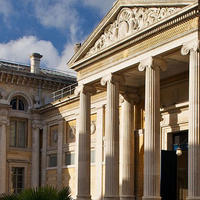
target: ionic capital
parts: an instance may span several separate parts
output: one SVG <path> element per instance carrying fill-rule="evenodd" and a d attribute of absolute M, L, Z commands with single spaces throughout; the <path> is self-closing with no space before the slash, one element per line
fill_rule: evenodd
<path fill-rule="evenodd" d="M 82 84 L 81 84 L 77 86 L 74 93 L 75 95 L 76 96 L 77 96 L 81 93 L 87 94 L 88 93 L 92 95 L 93 94 L 97 91 L 96 90 L 94 87 Z"/>
<path fill-rule="evenodd" d="M 136 94 L 129 94 L 125 93 L 125 94 L 120 95 L 120 104 L 123 104 L 125 100 L 131 103 L 131 104 L 135 104 L 139 102 L 139 96 Z"/>
<path fill-rule="evenodd" d="M 181 49 L 181 53 L 182 55 L 186 55 L 189 54 L 190 51 L 195 51 L 199 50 L 199 40 L 193 40 L 191 41 L 183 44 L 183 45 Z"/>
<path fill-rule="evenodd" d="M 60 125 L 64 125 L 63 124 L 65 121 L 65 119 L 60 119 L 59 121 L 58 119 L 58 124 Z"/>
<path fill-rule="evenodd" d="M 109 82 L 116 83 L 114 82 L 118 82 L 119 83 L 123 81 L 123 77 L 118 75 L 114 75 L 111 73 L 107 74 L 106 76 L 102 77 L 101 81 L 101 85 L 104 86 Z"/>
<path fill-rule="evenodd" d="M 40 120 L 33 120 L 32 123 L 32 128 L 34 129 L 38 129 L 36 128 L 42 129 L 43 127 L 43 122 L 42 124 Z"/>
<path fill-rule="evenodd" d="M 5 125 L 5 126 L 9 126 L 9 122 L 8 118 L 4 116 L 0 116 L 0 126 Z"/>
<path fill-rule="evenodd" d="M 157 58 L 149 57 L 141 61 L 138 67 L 139 72 L 140 71 L 144 71 L 147 67 L 152 68 L 157 67 L 161 69 L 162 71 L 166 71 L 167 67 L 166 62 L 161 58 Z"/>

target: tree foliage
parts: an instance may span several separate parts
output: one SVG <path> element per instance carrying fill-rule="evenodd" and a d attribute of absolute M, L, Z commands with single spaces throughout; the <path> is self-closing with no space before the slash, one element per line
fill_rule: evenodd
<path fill-rule="evenodd" d="M 68 187 L 66 187 L 60 190 L 58 190 L 55 188 L 51 186 L 47 186 L 43 187 L 27 189 L 23 190 L 21 193 L 17 194 L 4 194 L 0 196 L 0 200 L 72 200 L 70 193 L 70 188 Z"/>

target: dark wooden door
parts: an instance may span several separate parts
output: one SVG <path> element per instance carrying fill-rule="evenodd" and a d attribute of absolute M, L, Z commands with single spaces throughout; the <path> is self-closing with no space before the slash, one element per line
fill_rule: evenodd
<path fill-rule="evenodd" d="M 161 194 L 162 200 L 176 200 L 177 194 L 176 195 L 177 185 L 177 156 L 175 151 L 166 151 L 162 150 L 161 153 Z"/>

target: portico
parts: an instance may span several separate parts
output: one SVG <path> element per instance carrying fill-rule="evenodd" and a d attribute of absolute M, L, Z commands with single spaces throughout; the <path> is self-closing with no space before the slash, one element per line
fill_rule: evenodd
<path fill-rule="evenodd" d="M 99 92 L 106 91 L 105 128 L 105 172 L 104 176 L 105 182 L 98 187 L 104 188 L 103 199 L 136 199 L 151 200 L 157 200 L 161 199 L 160 189 L 161 169 L 161 161 L 160 156 L 163 143 L 161 116 L 160 110 L 165 109 L 183 102 L 189 102 L 189 114 L 188 119 L 189 140 L 188 144 L 189 160 L 187 199 L 200 199 L 200 173 L 198 172 L 200 161 L 198 154 L 200 150 L 199 131 L 199 69 L 199 55 L 198 51 L 199 47 L 198 20 L 198 4 L 195 3 L 184 6 L 177 1 L 175 6 L 169 2 L 163 3 L 159 7 L 157 3 L 152 5 L 130 1 L 117 1 L 111 10 L 102 22 L 74 56 L 69 63 L 78 73 L 78 79 L 79 87 L 92 88 Z M 80 120 L 79 124 L 86 129 L 79 129 L 79 148 L 78 153 L 80 160 L 84 150 L 88 152 L 84 158 L 85 169 L 82 164 L 78 161 L 78 184 L 77 182 L 78 199 L 90 199 L 90 183 L 89 179 L 90 169 L 90 157 L 89 153 L 90 145 L 89 138 L 90 136 L 88 127 L 89 117 L 84 116 L 89 112 L 91 106 L 89 98 L 84 98 L 80 92 Z M 144 129 L 144 155 L 135 155 L 135 146 L 134 137 L 138 129 Z M 189 99 L 178 94 L 175 88 L 180 83 L 183 76 L 188 76 L 189 72 Z M 143 180 L 135 180 L 136 173 L 140 173 L 134 169 L 138 164 L 143 172 Z M 153 12 L 157 17 L 158 21 L 152 21 L 148 12 Z M 167 87 L 174 89 L 174 93 L 166 94 L 163 89 Z M 137 163 L 135 157 L 144 156 L 144 163 Z M 150 17 L 147 18 L 148 24 L 141 24 L 141 22 L 146 15 Z M 135 108 L 143 110 L 140 114 L 136 115 Z M 140 194 L 136 189 L 140 187 L 144 189 Z M 131 27 L 132 20 L 136 20 L 135 25 Z M 87 173 L 87 181 L 82 176 L 84 170 L 84 177 Z M 139 121 L 139 128 L 136 128 L 136 121 Z M 184 87 L 180 86 L 180 91 L 184 91 Z M 83 94 L 87 94 L 87 89 L 85 89 Z M 119 102 L 121 95 L 124 99 Z M 139 11 L 144 14 L 137 15 Z M 161 10 L 165 13 L 161 15 Z M 141 17 L 140 21 L 137 17 Z M 118 34 L 114 31 L 118 30 Z M 84 137 L 80 134 L 84 133 Z"/>

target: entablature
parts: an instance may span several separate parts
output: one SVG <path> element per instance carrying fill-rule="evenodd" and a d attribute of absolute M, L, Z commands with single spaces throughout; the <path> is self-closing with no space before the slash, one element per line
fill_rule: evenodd
<path fill-rule="evenodd" d="M 39 86 L 44 89 L 49 89 L 53 91 L 64 87 L 67 85 L 69 85 L 69 83 L 59 82 L 55 82 L 57 81 L 53 80 L 43 77 L 38 77 L 29 73 L 30 74 L 16 73 L 15 73 L 8 71 L 1 70 L 0 73 L 0 83 L 11 84 L 24 86 L 37 87 Z"/>

